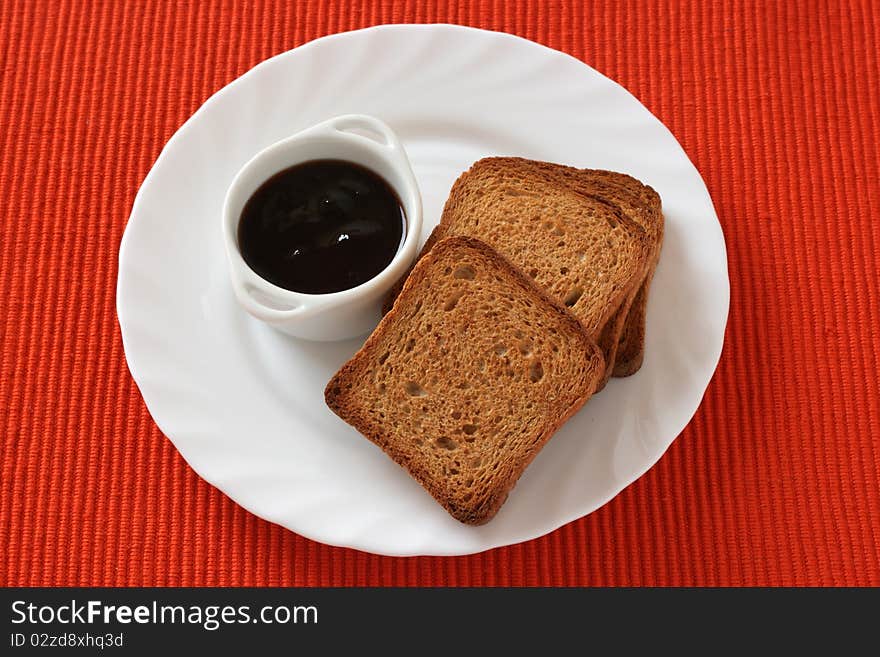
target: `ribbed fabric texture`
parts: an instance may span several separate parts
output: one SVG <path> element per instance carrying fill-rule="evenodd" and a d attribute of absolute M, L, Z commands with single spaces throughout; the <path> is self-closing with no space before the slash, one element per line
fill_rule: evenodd
<path fill-rule="evenodd" d="M 880 274 L 880 183 L 880 4 L 863 1 L 533 2 L 335 2 L 103 2 L 3 0 L 0 9 L 0 585 L 880 585 Z M 115 285 L 119 242 L 137 189 L 165 142 L 209 95 L 265 58 L 326 34 L 386 22 L 453 22 L 510 32 L 568 52 L 626 86 L 673 131 L 700 170 L 712 195 L 727 239 L 732 295 L 727 341 L 719 368 L 693 421 L 655 468 L 605 507 L 538 540 L 469 557 L 394 559 L 323 546 L 253 517 L 197 477 L 154 425 L 126 368 L 115 312 Z"/>

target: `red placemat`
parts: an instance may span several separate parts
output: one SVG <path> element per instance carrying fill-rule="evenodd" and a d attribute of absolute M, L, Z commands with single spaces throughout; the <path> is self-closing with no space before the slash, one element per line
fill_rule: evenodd
<path fill-rule="evenodd" d="M 0 585 L 880 585 L 880 278 L 878 268 L 880 185 L 880 6 L 873 2 L 479 2 L 307 1 L 283 3 L 8 1 L 0 3 L 0 410 Z M 461 558 L 386 558 L 318 544 L 251 516 L 196 476 L 152 422 L 125 365 L 114 307 L 118 246 L 136 190 L 168 137 L 212 93 L 263 59 L 323 35 L 383 22 L 453 22 L 510 32 L 573 54 L 629 88 L 674 132 L 705 178 L 727 238 L 732 294 L 727 343 L 717 372 L 695 417 L 657 466 L 601 510 L 532 542 Z"/>

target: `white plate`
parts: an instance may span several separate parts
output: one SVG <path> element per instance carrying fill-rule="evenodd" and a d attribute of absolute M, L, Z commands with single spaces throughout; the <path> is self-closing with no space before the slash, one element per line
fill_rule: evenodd
<path fill-rule="evenodd" d="M 510 35 L 448 25 L 392 25 L 329 36 L 267 60 L 211 97 L 168 142 L 140 189 L 121 245 L 117 305 L 127 361 L 153 418 L 198 474 L 255 514 L 317 541 L 385 554 L 466 554 L 538 537 L 601 506 L 654 465 L 695 412 L 720 356 L 730 300 L 724 239 L 703 180 L 669 131 L 623 88 L 572 57 Z M 239 168 L 263 147 L 326 118 L 344 113 L 370 113 L 388 122 L 404 142 L 423 193 L 426 235 L 435 226 L 452 181 L 475 160 L 488 155 L 509 155 L 629 172 L 654 187 L 663 198 L 667 236 L 649 302 L 646 360 L 640 372 L 628 379 L 615 379 L 558 432 L 530 466 L 495 519 L 478 529 L 459 524 L 382 452 L 331 413 L 322 402 L 325 383 L 362 340 L 318 345 L 286 337 L 250 318 L 236 304 L 229 284 L 220 232 L 221 207 L 226 188 Z"/>

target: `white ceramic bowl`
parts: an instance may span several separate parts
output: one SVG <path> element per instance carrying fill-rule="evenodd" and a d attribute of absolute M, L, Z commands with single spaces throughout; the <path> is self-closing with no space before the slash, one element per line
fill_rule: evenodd
<path fill-rule="evenodd" d="M 337 341 L 365 334 L 371 331 L 379 321 L 383 297 L 414 261 L 419 243 L 422 225 L 422 205 L 418 186 L 404 148 L 395 134 L 384 122 L 364 114 L 349 114 L 336 117 L 297 133 L 262 150 L 244 165 L 232 182 L 225 197 L 222 220 L 223 237 L 235 296 L 243 308 L 253 316 L 290 335 L 317 341 Z M 244 206 L 253 193 L 271 176 L 294 165 L 317 159 L 335 159 L 349 161 L 368 168 L 387 181 L 400 199 L 407 220 L 402 241 L 392 261 L 375 277 L 353 288 L 326 294 L 306 294 L 284 289 L 262 278 L 247 265 L 240 252 L 237 237 L 238 224 Z"/>

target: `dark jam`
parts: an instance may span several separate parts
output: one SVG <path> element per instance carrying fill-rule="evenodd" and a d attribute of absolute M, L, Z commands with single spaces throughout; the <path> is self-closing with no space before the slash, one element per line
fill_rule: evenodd
<path fill-rule="evenodd" d="M 386 181 L 368 169 L 350 162 L 335 160 L 314 160 L 283 170 L 266 181 L 248 200 L 242 212 L 238 230 L 238 243 L 243 258 L 258 275 L 276 285 L 292 291 L 314 294 L 330 293 L 352 288 L 373 278 L 391 262 L 402 240 L 405 217 L 399 199 Z"/>

